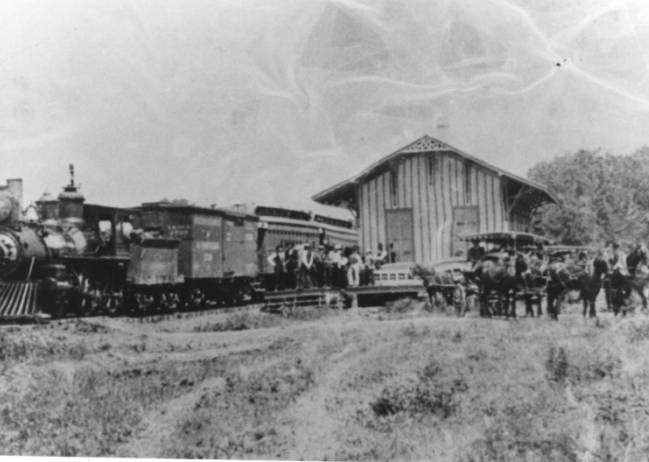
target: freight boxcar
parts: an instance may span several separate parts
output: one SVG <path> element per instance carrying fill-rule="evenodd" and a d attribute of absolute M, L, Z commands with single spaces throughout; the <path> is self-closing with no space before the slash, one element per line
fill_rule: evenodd
<path fill-rule="evenodd" d="M 210 301 L 223 304 L 239 303 L 255 298 L 257 291 L 254 283 L 257 275 L 257 238 L 258 218 L 254 215 L 216 208 L 207 208 L 164 202 L 144 203 L 140 208 L 142 225 L 145 232 L 157 232 L 161 238 L 178 239 L 178 273 L 184 277 L 186 292 L 183 297 L 194 307 L 199 307 Z"/>

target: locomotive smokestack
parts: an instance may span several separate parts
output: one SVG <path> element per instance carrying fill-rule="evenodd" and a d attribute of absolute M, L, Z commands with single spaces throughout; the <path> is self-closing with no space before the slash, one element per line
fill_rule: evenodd
<path fill-rule="evenodd" d="M 17 203 L 16 210 L 13 211 L 12 221 L 19 221 L 22 217 L 22 210 L 23 188 L 23 184 L 22 179 L 7 179 L 7 191 L 13 196 Z"/>
<path fill-rule="evenodd" d="M 83 204 L 85 200 L 84 196 L 78 191 L 79 187 L 74 185 L 74 168 L 73 164 L 69 164 L 70 174 L 70 184 L 64 187 L 64 191 L 58 196 L 59 202 L 59 218 L 63 221 L 80 226 L 83 224 Z"/>

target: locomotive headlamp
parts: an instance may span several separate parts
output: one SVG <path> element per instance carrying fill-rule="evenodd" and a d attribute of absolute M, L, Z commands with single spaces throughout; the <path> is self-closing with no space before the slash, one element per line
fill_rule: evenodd
<path fill-rule="evenodd" d="M 13 210 L 12 203 L 11 199 L 8 197 L 4 197 L 0 195 L 0 222 L 3 222 L 10 218 Z"/>
<path fill-rule="evenodd" d="M 0 230 L 0 272 L 12 268 L 17 263 L 19 259 L 20 245 L 17 239 L 8 232 Z"/>

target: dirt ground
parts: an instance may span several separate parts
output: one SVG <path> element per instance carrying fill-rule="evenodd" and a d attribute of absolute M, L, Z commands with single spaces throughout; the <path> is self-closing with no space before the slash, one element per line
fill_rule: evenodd
<path fill-rule="evenodd" d="M 473 314 L 460 318 L 426 310 L 416 302 L 397 302 L 390 307 L 341 311 L 308 309 L 291 317 L 262 313 L 256 308 L 144 323 L 129 319 L 90 318 L 37 325 L 0 327 L 0 454 L 24 455 L 213 458 L 390 460 L 639 460 L 647 457 L 649 445 L 649 317 L 641 312 L 621 319 L 604 312 L 595 320 L 583 320 L 578 306 L 570 306 L 556 323 L 546 318 L 482 319 Z"/>

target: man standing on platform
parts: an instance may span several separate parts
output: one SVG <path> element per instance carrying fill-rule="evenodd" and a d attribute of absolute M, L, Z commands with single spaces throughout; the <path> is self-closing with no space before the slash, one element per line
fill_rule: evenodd
<path fill-rule="evenodd" d="M 278 245 L 273 253 L 270 254 L 267 261 L 273 269 L 274 277 L 274 289 L 275 291 L 283 289 L 285 284 L 285 275 L 286 271 L 285 264 L 285 253 L 283 250 L 281 245 Z"/>
<path fill-rule="evenodd" d="M 314 263 L 314 254 L 310 244 L 305 244 L 304 249 L 301 253 L 299 272 L 299 281 L 298 285 L 300 289 L 306 288 L 310 288 L 312 284 L 311 279 L 311 273 Z"/>

